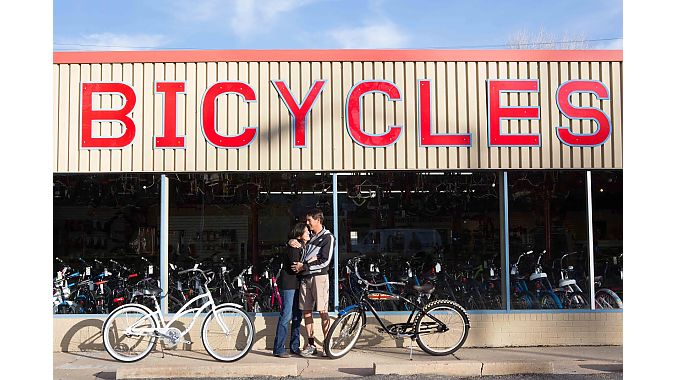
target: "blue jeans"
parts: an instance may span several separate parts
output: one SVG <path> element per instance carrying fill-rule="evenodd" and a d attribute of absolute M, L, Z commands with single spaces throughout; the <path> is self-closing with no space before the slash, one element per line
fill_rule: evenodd
<path fill-rule="evenodd" d="M 288 327 L 290 321 L 291 323 L 291 331 L 290 350 L 295 353 L 300 353 L 300 330 L 302 315 L 298 305 L 298 293 L 296 289 L 284 290 L 280 289 L 280 293 L 282 300 L 282 308 L 278 322 L 274 344 L 273 354 L 278 355 L 285 352 L 285 344 L 288 333 Z"/>

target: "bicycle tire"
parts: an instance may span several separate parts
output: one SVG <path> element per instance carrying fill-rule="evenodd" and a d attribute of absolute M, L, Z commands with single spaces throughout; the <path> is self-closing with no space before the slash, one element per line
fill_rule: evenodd
<path fill-rule="evenodd" d="M 135 344 L 131 346 L 126 342 L 124 342 L 125 338 L 132 338 L 128 335 L 121 337 L 121 334 L 111 334 L 111 328 L 117 328 L 117 317 L 126 312 L 134 312 L 139 316 L 126 319 L 128 327 L 137 323 L 142 320 L 146 319 L 150 322 L 153 329 L 157 328 L 158 324 L 151 312 L 147 307 L 139 304 L 127 304 L 119 307 L 112 312 L 107 318 L 103 325 L 102 330 L 103 340 L 104 346 L 109 355 L 115 359 L 122 362 L 135 362 L 144 358 L 151 352 L 155 345 L 157 340 L 157 336 L 141 335 L 141 342 L 148 337 L 148 344 L 138 354 L 126 356 L 119 353 L 118 349 L 122 347 L 132 347 L 134 348 L 140 344 Z"/>
<path fill-rule="evenodd" d="M 272 286 L 268 285 L 263 288 L 263 290 L 260 296 L 260 300 L 261 312 L 280 312 L 281 302 L 281 297 L 277 299 L 277 294 L 275 294 Z"/>
<path fill-rule="evenodd" d="M 595 295 L 595 301 L 597 309 L 623 309 L 623 303 L 619 296 L 613 291 L 609 289 L 604 288 L 598 290 Z"/>
<path fill-rule="evenodd" d="M 525 298 L 527 306 L 527 309 L 541 309 L 541 307 L 540 303 L 537 298 L 532 292 L 528 291 L 525 291 L 521 293 L 524 298 Z"/>
<path fill-rule="evenodd" d="M 568 299 L 566 303 L 568 308 L 573 309 L 581 309 L 588 308 L 590 304 L 587 298 L 583 292 L 577 291 L 572 291 L 574 292 L 569 292 L 564 296 Z"/>
<path fill-rule="evenodd" d="M 517 310 L 528 309 L 529 303 L 527 297 L 521 293 L 522 294 L 512 294 L 510 298 L 510 308 L 513 310 Z"/>
<path fill-rule="evenodd" d="M 337 318 L 332 324 L 324 341 L 323 348 L 328 357 L 332 359 L 337 359 L 347 354 L 353 347 L 359 338 L 365 326 L 365 318 L 360 309 L 356 308 L 349 311 Z M 336 344 L 340 345 L 344 348 L 337 349 Z"/>
<path fill-rule="evenodd" d="M 254 343 L 255 331 L 255 327 L 248 314 L 243 310 L 238 307 L 227 305 L 219 305 L 209 312 L 202 323 L 201 334 L 201 338 L 204 346 L 207 351 L 214 359 L 225 362 L 234 362 L 241 359 L 249 353 Z M 223 318 L 222 314 L 229 314 L 234 318 L 232 322 L 224 324 L 229 329 L 234 327 L 231 331 L 224 333 L 216 318 Z M 235 351 L 235 354 L 231 356 L 226 356 L 218 352 L 221 346 L 225 346 L 225 351 Z M 234 335 L 235 338 L 234 342 L 229 338 Z M 217 347 L 218 342 L 225 342 Z M 232 333 L 237 329 L 236 336 Z"/>
<path fill-rule="evenodd" d="M 247 292 L 243 293 L 241 299 L 243 307 L 246 312 L 255 313 L 259 313 L 266 312 L 264 302 L 262 299 L 264 293 L 263 288 L 256 284 L 247 284 L 248 289 Z"/>
<path fill-rule="evenodd" d="M 339 301 L 338 310 L 342 310 L 349 306 L 350 306 L 356 303 L 354 297 L 350 294 L 346 292 L 341 291 L 339 294 Z"/>
<path fill-rule="evenodd" d="M 540 305 L 541 309 L 559 309 L 561 304 L 561 301 L 556 299 L 555 297 L 556 296 L 549 293 L 545 293 L 541 295 L 540 300 Z"/>
<path fill-rule="evenodd" d="M 415 330 L 416 342 L 421 349 L 430 355 L 439 356 L 443 356 L 451 354 L 459 349 L 463 345 L 467 338 L 470 328 L 470 324 L 468 316 L 464 308 L 455 302 L 447 300 L 437 300 L 428 304 L 423 308 L 424 312 L 418 313 L 414 322 Z M 437 349 L 421 338 L 427 336 L 437 335 L 437 343 L 439 336 L 429 329 L 436 325 L 436 329 L 440 328 L 439 324 L 427 316 L 432 315 L 440 320 L 443 315 L 450 315 L 450 321 L 446 323 L 442 321 L 450 329 L 441 333 L 450 332 L 454 335 L 459 335 L 456 339 L 450 338 L 451 344 L 439 343 L 435 346 L 443 346 L 443 349 Z M 453 334 L 458 328 L 460 334 Z M 450 337 L 447 336 L 443 338 L 448 341 Z M 443 310 L 447 312 L 442 314 Z"/>

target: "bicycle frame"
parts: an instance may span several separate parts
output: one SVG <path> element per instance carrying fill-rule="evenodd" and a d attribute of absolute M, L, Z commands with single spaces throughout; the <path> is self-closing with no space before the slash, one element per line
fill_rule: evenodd
<path fill-rule="evenodd" d="M 276 279 L 277 279 L 275 275 L 271 275 L 273 276 L 269 276 L 270 285 L 271 287 L 271 293 L 270 306 L 275 306 L 277 302 L 278 306 L 279 304 L 280 310 L 283 306 L 282 303 L 281 294 L 280 294 Z M 267 270 L 266 273 L 267 275 Z"/>
<path fill-rule="evenodd" d="M 366 325 L 366 320 L 365 315 L 366 309 L 372 313 L 384 331 L 389 335 L 394 337 L 401 336 L 411 336 L 414 334 L 400 334 L 391 332 L 381 319 L 376 309 L 371 302 L 368 295 L 380 294 L 385 295 L 387 300 L 403 300 L 406 304 L 410 304 L 413 308 L 410 313 L 406 322 L 402 323 L 389 325 L 389 327 L 396 326 L 400 326 L 404 328 L 408 328 L 413 327 L 413 319 L 416 315 L 417 311 L 429 317 L 441 325 L 444 329 L 448 329 L 443 322 L 433 316 L 426 313 L 420 306 L 408 299 L 400 295 L 387 291 L 364 289 L 359 299 L 357 304 L 349 306 L 342 310 L 339 314 L 340 317 L 347 312 L 355 308 L 359 308 L 361 313 L 364 317 L 364 325 Z"/>
<path fill-rule="evenodd" d="M 177 320 L 190 313 L 194 313 L 191 321 L 187 328 L 180 332 L 181 338 L 190 331 L 200 315 L 205 311 L 214 310 L 216 306 L 210 291 L 207 286 L 203 286 L 207 289 L 205 293 L 193 298 L 179 309 L 179 310 L 170 321 L 166 322 L 156 297 L 153 297 L 155 305 L 155 310 L 150 313 L 146 318 L 142 318 L 138 321 L 126 329 L 125 333 L 132 335 L 153 335 L 157 332 L 170 328 Z M 140 323 L 144 321 L 148 317 L 153 318 L 158 322 L 160 326 L 156 328 L 134 328 Z M 217 314 L 216 319 L 220 327 L 223 329 L 224 333 L 228 334 L 229 330 Z M 202 306 L 198 307 L 188 308 L 193 304 L 197 303 L 205 298 L 207 300 Z M 228 303 L 220 305 L 226 305 L 240 307 L 239 305 Z"/>

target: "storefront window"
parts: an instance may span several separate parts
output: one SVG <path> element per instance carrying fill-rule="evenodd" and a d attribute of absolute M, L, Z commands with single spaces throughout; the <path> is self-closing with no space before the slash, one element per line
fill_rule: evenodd
<path fill-rule="evenodd" d="M 325 218 L 324 224 L 329 230 L 333 230 L 332 203 L 332 183 L 330 175 L 310 173 L 205 173 L 201 174 L 170 174 L 169 247 L 170 275 L 169 280 L 169 311 L 174 312 L 196 295 L 201 294 L 202 281 L 189 274 L 178 274 L 182 270 L 195 267 L 213 271 L 216 275 L 209 285 L 216 302 L 234 302 L 242 304 L 249 312 L 271 312 L 279 310 L 281 300 L 275 291 L 273 279 L 278 274 L 280 253 L 287 251 L 288 233 L 294 223 L 305 220 L 305 212 L 317 207 L 323 210 Z M 333 296 L 331 295 L 329 308 L 333 308 Z M 333 287 L 333 275 L 330 280 Z"/>
<path fill-rule="evenodd" d="M 510 305 L 512 309 L 551 309 L 590 308 L 589 297 L 589 257 L 588 253 L 586 172 L 580 171 L 532 171 L 524 172 L 508 172 L 510 267 Z"/>
<path fill-rule="evenodd" d="M 623 254 L 622 233 L 623 223 L 622 200 L 623 177 L 621 171 L 592 171 L 592 190 L 593 220 L 595 289 L 596 309 L 622 308 L 623 288 Z"/>
<path fill-rule="evenodd" d="M 341 260 L 339 298 L 340 307 L 353 303 L 359 291 L 354 276 L 346 271 L 347 259 L 362 256 L 360 274 L 375 282 L 390 281 L 406 282 L 406 287 L 390 286 L 387 290 L 410 297 L 418 296 L 412 285 L 434 284 L 435 289 L 432 297 L 452 299 L 471 309 L 499 309 L 503 307 L 500 297 L 500 264 L 498 183 L 495 172 L 472 173 L 446 172 L 433 173 L 398 172 L 338 176 L 339 251 Z M 407 306 L 400 302 L 388 300 L 376 303 L 383 310 L 405 310 Z"/>
<path fill-rule="evenodd" d="M 103 314 L 122 304 L 134 301 L 142 301 L 140 289 L 147 286 L 157 286 L 159 275 L 159 175 L 106 174 L 102 175 L 54 175 L 53 180 L 54 276 L 53 299 L 54 313 Z"/>

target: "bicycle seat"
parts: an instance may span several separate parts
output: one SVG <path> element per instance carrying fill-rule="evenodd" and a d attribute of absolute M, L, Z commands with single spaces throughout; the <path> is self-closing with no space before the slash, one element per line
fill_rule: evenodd
<path fill-rule="evenodd" d="M 142 289 L 142 292 L 144 296 L 154 296 L 156 297 L 162 294 L 162 290 L 160 287 L 154 286 L 150 286 Z"/>
<path fill-rule="evenodd" d="M 434 285 L 427 283 L 424 284 L 419 286 L 414 284 L 413 289 L 420 293 L 431 294 L 435 289 Z"/>

